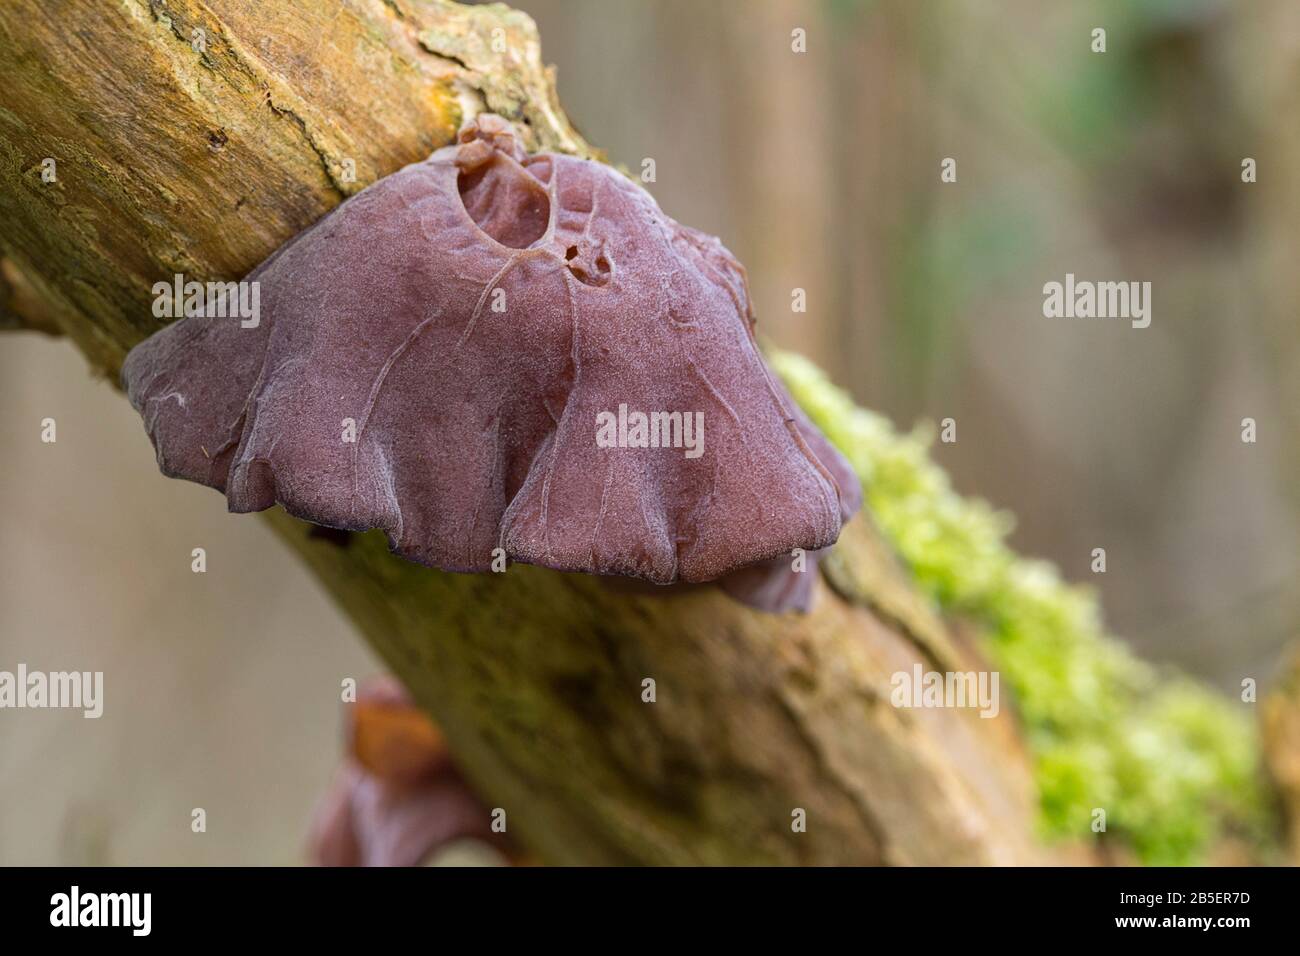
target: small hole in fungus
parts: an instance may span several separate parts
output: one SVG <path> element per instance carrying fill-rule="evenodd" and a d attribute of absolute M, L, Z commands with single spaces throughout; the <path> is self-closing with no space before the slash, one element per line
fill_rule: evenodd
<path fill-rule="evenodd" d="M 537 179 L 517 166 L 512 166 L 494 155 L 490 160 L 471 170 L 463 171 L 458 175 L 458 187 L 461 200 L 470 216 L 481 229 L 498 242 L 508 247 L 520 249 L 527 248 L 546 232 L 550 211 L 549 198 Z"/>
<path fill-rule="evenodd" d="M 599 272 L 606 273 L 610 271 L 610 264 L 607 258 L 603 254 L 596 259 L 595 264 L 596 268 Z"/>
<path fill-rule="evenodd" d="M 566 261 L 571 261 L 576 258 L 578 254 L 578 250 L 576 246 L 569 246 L 566 251 L 565 256 Z"/>

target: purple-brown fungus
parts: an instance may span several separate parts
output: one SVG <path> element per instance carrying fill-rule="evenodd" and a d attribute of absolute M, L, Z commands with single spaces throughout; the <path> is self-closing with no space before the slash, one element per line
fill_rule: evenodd
<path fill-rule="evenodd" d="M 439 850 L 459 840 L 470 839 L 492 846 L 514 863 L 522 860 L 517 849 L 492 827 L 492 811 L 485 806 L 458 769 L 440 731 L 394 678 L 386 676 L 365 681 L 359 688 L 356 701 L 346 706 L 347 754 L 343 764 L 314 815 L 308 842 L 310 861 L 322 866 L 415 866 L 428 859 Z"/>
<path fill-rule="evenodd" d="M 451 571 L 487 571 L 503 558 L 572 571 L 636 577 L 659 584 L 713 581 L 734 571 L 829 546 L 860 501 L 857 479 L 774 379 L 756 347 L 744 270 L 718 240 L 670 220 L 644 190 L 601 163 L 551 153 L 525 154 L 505 120 L 484 114 L 461 130 L 458 142 L 373 184 L 285 245 L 249 275 L 261 307 L 255 322 L 192 313 L 141 343 L 128 355 L 122 375 L 131 401 L 143 417 L 163 472 L 222 489 L 235 513 L 262 510 L 278 502 L 296 516 L 340 530 L 384 529 L 398 555 Z"/>

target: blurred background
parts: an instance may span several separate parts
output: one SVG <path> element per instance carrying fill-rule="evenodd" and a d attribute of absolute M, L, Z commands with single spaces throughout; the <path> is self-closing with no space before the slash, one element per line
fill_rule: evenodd
<path fill-rule="evenodd" d="M 747 266 L 760 329 L 772 341 L 812 357 L 859 400 L 904 426 L 955 418 L 958 441 L 934 447 L 958 489 L 1016 514 L 1015 547 L 1098 589 L 1110 628 L 1150 659 L 1179 666 L 1227 690 L 1254 676 L 1266 691 L 1283 643 L 1300 635 L 1300 177 L 1300 6 L 1286 0 L 1149 0 L 1119 3 L 944 0 L 515 0 L 539 22 L 545 59 L 557 65 L 561 101 L 584 135 L 631 171 L 654 159 L 653 193 L 670 216 L 720 237 Z M 308 817 L 340 758 L 340 682 L 379 668 L 327 598 L 257 518 L 228 516 L 217 493 L 160 477 L 138 416 L 65 342 L 17 333 L 0 337 L 0 438 L 7 453 L 0 474 L 0 668 L 105 670 L 105 716 L 96 722 L 62 711 L 0 712 L 0 863 L 290 863 L 300 861 Z M 1043 283 L 1078 278 L 1152 282 L 1152 326 L 1043 318 Z M 58 442 L 40 443 L 40 420 L 57 419 Z M 1257 419 L 1258 443 L 1240 442 L 1242 418 Z M 191 808 L 207 810 L 208 833 L 191 833 Z M 207 574 L 190 572 L 192 548 L 207 549 Z M 1089 572 L 1094 547 L 1107 549 L 1107 574 Z M 940 183 L 940 161 L 957 159 L 957 183 Z M 1091 53 L 1091 29 L 1107 29 L 1107 53 Z M 1257 160 L 1258 183 L 1241 182 L 1243 158 Z M 807 53 L 791 53 L 792 29 L 806 30 Z M 807 312 L 791 311 L 792 289 L 806 289 Z"/>

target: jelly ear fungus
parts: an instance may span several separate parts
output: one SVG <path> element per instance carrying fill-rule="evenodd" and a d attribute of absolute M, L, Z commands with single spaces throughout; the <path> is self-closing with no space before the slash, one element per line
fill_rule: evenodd
<path fill-rule="evenodd" d="M 678 224 L 641 188 L 604 164 L 558 154 L 525 152 L 508 122 L 487 113 L 465 125 L 456 143 L 371 185 L 279 249 L 244 280 L 260 284 L 261 317 L 255 325 L 203 314 L 187 315 L 131 350 L 122 373 L 128 396 L 143 418 L 164 473 L 221 489 L 234 512 L 259 511 L 278 503 L 297 517 L 339 530 L 383 529 L 395 553 L 426 565 L 459 572 L 487 572 L 502 549 L 511 559 L 566 571 L 633 577 L 659 585 L 723 580 L 730 592 L 769 610 L 807 606 L 812 576 L 790 572 L 791 553 L 828 548 L 861 500 L 857 478 L 770 374 L 756 345 L 744 270 L 717 239 Z M 613 444 L 597 442 L 597 422 L 627 408 L 662 426 L 651 438 L 629 433 Z M 682 449 L 677 415 L 701 422 L 698 449 Z"/>

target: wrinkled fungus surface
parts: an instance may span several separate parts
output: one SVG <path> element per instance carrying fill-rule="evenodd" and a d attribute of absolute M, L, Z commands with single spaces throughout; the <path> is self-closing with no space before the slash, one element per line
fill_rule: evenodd
<path fill-rule="evenodd" d="M 163 472 L 222 489 L 232 511 L 250 513 L 280 502 L 290 513 L 335 529 L 383 528 L 397 554 L 455 572 L 489 570 L 497 547 L 516 560 L 564 570 L 637 577 L 659 584 L 710 581 L 743 567 L 831 545 L 859 501 L 858 481 L 769 373 L 755 344 L 744 270 L 719 241 L 670 220 L 643 189 L 602 164 L 557 154 L 525 155 L 505 121 L 485 114 L 462 129 L 458 143 L 373 184 L 277 251 L 245 280 L 259 282 L 261 322 L 247 329 L 236 319 L 187 316 L 132 350 L 122 372 L 129 397 L 145 421 Z M 703 414 L 703 445 L 695 458 L 679 447 L 608 447 L 597 444 L 598 415 L 617 415 L 621 406 L 646 413 Z"/>

